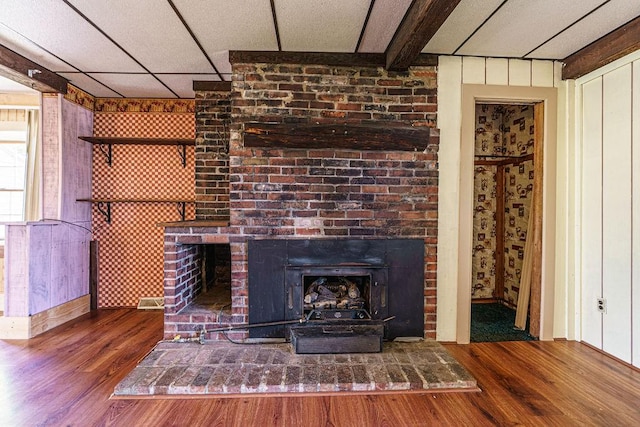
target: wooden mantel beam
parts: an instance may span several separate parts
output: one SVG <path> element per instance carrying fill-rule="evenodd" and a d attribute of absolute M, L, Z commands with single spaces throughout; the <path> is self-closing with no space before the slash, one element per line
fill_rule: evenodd
<path fill-rule="evenodd" d="M 562 79 L 576 79 L 632 52 L 640 49 L 640 16 L 574 53 L 563 60 L 564 66 L 562 73 Z"/>
<path fill-rule="evenodd" d="M 323 123 L 317 124 L 295 123 L 262 123 L 251 122 L 245 123 L 244 132 L 244 147 L 313 149 L 317 148 L 330 148 L 378 151 L 413 151 L 422 152 L 439 139 L 439 132 L 435 129 L 421 126 L 415 127 L 405 125 L 373 124 L 331 124 Z"/>
<path fill-rule="evenodd" d="M 391 70 L 404 70 L 411 66 L 424 47 L 434 35 L 457 6 L 460 0 L 414 0 L 410 6 L 403 20 L 386 50 L 386 69 Z"/>
<path fill-rule="evenodd" d="M 1 45 L 0 46 L 0 75 L 38 91 L 46 93 L 59 93 L 66 94 L 68 81 L 53 72 Z"/>

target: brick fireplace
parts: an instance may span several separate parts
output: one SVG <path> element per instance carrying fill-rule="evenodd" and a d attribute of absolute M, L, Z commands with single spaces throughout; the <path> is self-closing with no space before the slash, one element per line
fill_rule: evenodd
<path fill-rule="evenodd" d="M 196 220 L 170 224 L 165 227 L 165 339 L 176 335 L 193 336 L 201 331 L 228 325 L 250 323 L 249 241 L 269 239 L 276 240 L 420 240 L 424 242 L 424 264 L 414 266 L 421 270 L 423 335 L 435 339 L 436 317 L 436 263 L 438 191 L 438 134 L 435 128 L 437 107 L 435 65 L 416 66 L 403 73 L 389 72 L 377 66 L 332 66 L 313 64 L 289 64 L 282 61 L 264 61 L 263 56 L 246 52 L 231 52 L 232 82 L 218 82 L 196 90 Z M 202 264 L 207 245 L 228 245 L 231 255 L 229 301 L 213 310 L 193 309 L 194 304 L 206 289 Z M 206 338 L 217 339 L 219 334 L 207 333 Z M 246 332 L 236 332 L 233 336 L 246 337 Z"/>

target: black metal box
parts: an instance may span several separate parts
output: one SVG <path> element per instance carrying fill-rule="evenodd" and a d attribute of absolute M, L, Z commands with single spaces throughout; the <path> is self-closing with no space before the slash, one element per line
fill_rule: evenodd
<path fill-rule="evenodd" d="M 383 321 L 371 321 L 364 324 L 342 324 L 318 323 L 290 327 L 291 343 L 295 353 L 300 354 L 324 354 L 347 353 L 374 353 L 381 352 L 384 332 Z"/>

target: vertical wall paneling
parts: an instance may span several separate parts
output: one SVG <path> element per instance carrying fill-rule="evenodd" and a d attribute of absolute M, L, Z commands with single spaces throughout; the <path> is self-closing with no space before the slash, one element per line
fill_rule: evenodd
<path fill-rule="evenodd" d="M 459 236 L 459 209 L 460 161 L 462 68 L 462 61 L 461 57 L 445 56 L 439 58 L 438 71 L 438 127 L 441 133 L 441 138 L 448 138 L 452 143 L 439 145 L 439 188 L 438 193 L 439 211 L 448 213 L 438 215 L 438 252 L 437 275 L 439 284 L 437 288 L 437 340 L 448 341 L 456 341 L 456 322 L 470 324 L 470 313 L 466 313 L 460 318 L 455 318 L 460 314 L 456 308 L 458 304 L 458 298 L 465 299 L 470 304 L 471 299 L 467 292 L 458 292 L 459 274 L 458 268 L 459 256 L 458 244 Z"/>
<path fill-rule="evenodd" d="M 555 61 L 554 63 L 553 61 L 553 87 L 555 87 L 559 88 L 559 87 L 567 82 L 562 80 L 562 73 L 563 63 L 559 61 Z M 571 85 L 573 85 L 575 81 L 571 80 Z"/>
<path fill-rule="evenodd" d="M 602 285 L 602 159 L 602 78 L 597 78 L 583 85 L 582 90 L 583 109 L 582 132 L 583 137 L 582 204 L 582 293 L 582 325 L 587 327 L 583 327 L 581 333 L 584 341 L 599 348 L 602 346 L 602 315 L 597 311 L 596 299 L 601 297 Z"/>
<path fill-rule="evenodd" d="M 46 218 L 58 219 L 60 210 L 59 186 L 60 176 L 59 172 L 60 162 L 60 130 L 61 122 L 60 118 L 61 98 L 58 96 L 47 95 L 42 97 L 42 158 L 47 160 L 43 162 L 42 170 L 43 217 Z"/>
<path fill-rule="evenodd" d="M 531 63 L 531 86 L 550 87 L 554 87 L 554 63 L 549 61 L 533 60 Z"/>
<path fill-rule="evenodd" d="M 631 290 L 632 294 L 632 323 L 631 327 L 632 337 L 632 364 L 637 367 L 640 367 L 640 120 L 637 118 L 640 113 L 640 60 L 636 60 L 632 66 L 632 116 L 634 119 L 632 125 L 632 237 L 632 286 Z"/>
<path fill-rule="evenodd" d="M 522 60 L 514 59 L 509 59 L 509 86 L 531 86 L 531 61 Z"/>
<path fill-rule="evenodd" d="M 485 58 L 475 57 L 463 57 L 462 62 L 462 76 L 464 84 L 485 84 Z"/>
<path fill-rule="evenodd" d="M 557 263 L 555 282 L 556 283 L 555 294 L 554 337 L 565 337 L 571 340 L 580 339 L 576 332 L 576 325 L 580 324 L 579 314 L 580 300 L 576 301 L 580 293 L 575 291 L 576 277 L 576 268 L 574 244 L 577 238 L 575 230 L 580 226 L 580 219 L 576 214 L 575 204 L 580 192 L 575 186 L 577 181 L 575 175 L 576 165 L 581 163 L 579 147 L 576 147 L 575 114 L 575 105 L 581 105 L 581 100 L 576 99 L 575 86 L 575 80 L 561 81 L 555 79 L 559 67 L 554 67 L 554 85 L 558 85 L 559 108 L 560 112 L 559 116 L 564 118 L 559 122 L 558 131 L 558 143 L 556 149 L 558 172 L 556 203 L 557 207 L 555 244 L 557 254 L 556 259 L 562 259 L 567 261 Z"/>
<path fill-rule="evenodd" d="M 64 125 L 63 130 L 63 142 L 61 146 L 61 185 L 64 190 L 61 195 L 61 206 L 60 219 L 73 222 L 82 222 L 84 226 L 89 226 L 91 218 L 91 206 L 86 203 L 75 201 L 80 198 L 91 198 L 91 158 L 92 148 L 90 143 L 80 140 L 77 136 L 92 135 L 93 113 L 65 99 L 62 102 L 61 112 Z"/>
<path fill-rule="evenodd" d="M 62 268 L 65 264 L 66 254 L 72 253 L 73 242 L 70 242 L 69 224 L 62 224 L 51 227 L 51 244 L 52 248 L 51 257 L 51 282 L 57 284 L 56 286 L 51 286 L 49 302 L 51 308 L 71 300 L 71 289 L 73 280 L 81 281 L 85 291 L 85 295 L 88 291 L 87 277 L 80 277 L 82 261 L 78 260 Z M 83 260 L 88 257 L 88 252 L 82 255 Z"/>
<path fill-rule="evenodd" d="M 630 363 L 631 341 L 630 333 L 631 305 L 631 117 L 631 65 L 629 64 L 603 76 L 603 219 L 603 293 L 608 309 L 603 316 L 603 350 Z"/>
<path fill-rule="evenodd" d="M 493 85 L 508 85 L 509 73 L 509 64 L 508 59 L 504 58 L 486 58 L 486 84 Z"/>
<path fill-rule="evenodd" d="M 552 64 L 552 81 L 536 78 L 536 83 L 546 86 L 532 86 L 531 76 L 532 62 L 527 60 L 503 60 L 496 58 L 453 57 L 441 56 L 439 60 L 438 87 L 438 124 L 441 140 L 439 156 L 440 171 L 439 190 L 438 289 L 437 340 L 455 340 L 459 343 L 469 342 L 471 257 L 462 257 L 466 253 L 471 253 L 472 233 L 464 217 L 472 215 L 472 195 L 465 186 L 473 187 L 473 149 L 465 145 L 474 139 L 473 120 L 467 120 L 474 116 L 474 104 L 479 99 L 495 100 L 500 99 L 521 101 L 525 99 L 545 100 L 550 107 L 545 115 L 545 146 L 553 150 L 556 146 L 558 112 L 556 102 L 558 92 L 553 89 L 559 85 L 562 66 L 559 62 L 548 61 Z M 548 254 L 553 254 L 553 244 L 548 237 L 555 235 L 555 202 L 545 203 L 545 247 L 543 251 L 543 285 L 550 296 L 554 294 L 547 289 L 554 286 L 555 264 L 565 262 Z M 555 155 L 545 158 L 545 197 L 555 198 Z M 553 307 L 546 306 L 542 316 L 553 316 Z M 507 81 L 503 81 L 505 71 L 503 61 L 507 63 Z M 550 339 L 554 335 L 548 334 L 540 339 Z M 455 307 L 451 305 L 455 296 L 457 303 Z M 537 71 L 546 67 L 541 60 L 541 66 Z"/>
<path fill-rule="evenodd" d="M 25 258 L 17 258 L 16 270 L 7 277 L 8 315 L 22 317 L 37 314 L 75 299 L 88 293 L 88 272 L 89 250 L 91 212 L 89 207 L 76 202 L 76 198 L 88 197 L 91 189 L 91 145 L 77 139 L 79 130 L 91 132 L 93 125 L 93 112 L 58 96 L 43 96 L 42 118 L 43 188 L 43 221 L 12 225 L 7 241 L 8 246 L 5 254 L 14 259 L 16 250 L 21 251 Z M 58 219 L 70 222 L 63 224 Z"/>
<path fill-rule="evenodd" d="M 28 316 L 29 306 L 29 291 L 28 278 L 29 270 L 28 266 L 29 260 L 29 254 L 27 246 L 27 227 L 19 226 L 7 225 L 6 230 L 5 255 L 5 280 L 6 284 L 5 291 L 5 310 L 4 315 L 9 317 Z"/>
<path fill-rule="evenodd" d="M 53 278 L 52 275 L 51 254 L 58 250 L 58 242 L 52 242 L 52 227 L 48 225 L 41 226 L 28 226 L 29 280 L 29 316 L 50 308 L 50 284 Z M 63 286 L 65 285 L 56 282 L 56 286 Z"/>

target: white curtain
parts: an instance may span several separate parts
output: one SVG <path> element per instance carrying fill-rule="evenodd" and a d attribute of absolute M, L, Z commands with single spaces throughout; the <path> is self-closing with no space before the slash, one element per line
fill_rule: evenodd
<path fill-rule="evenodd" d="M 25 191 L 25 221 L 36 221 L 42 218 L 41 189 L 41 177 L 42 169 L 41 148 L 39 126 L 39 110 L 28 110 L 26 115 L 27 127 L 27 137 L 26 141 L 27 157 Z"/>

